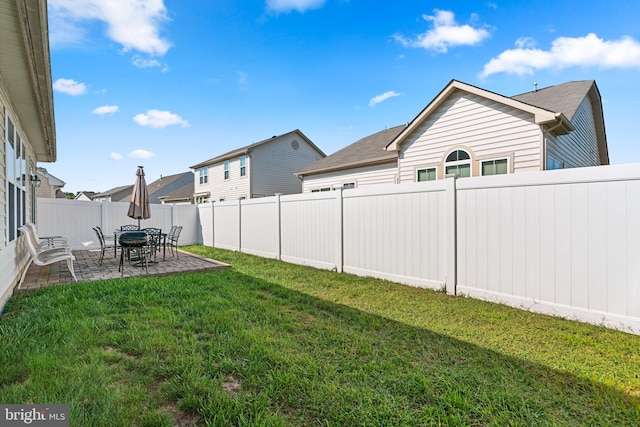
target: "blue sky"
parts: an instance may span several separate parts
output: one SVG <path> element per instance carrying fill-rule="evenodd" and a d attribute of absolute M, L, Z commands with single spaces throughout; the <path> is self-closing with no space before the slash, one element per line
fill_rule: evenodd
<path fill-rule="evenodd" d="M 328 155 L 369 134 L 412 120 L 453 78 L 508 96 L 563 82 L 595 79 L 601 92 L 611 163 L 640 162 L 640 1 L 469 1 L 267 0 L 48 0 L 50 40 L 58 155 L 57 162 L 39 164 L 66 183 L 64 191 L 105 191 L 116 186 L 134 184 L 136 165 L 144 165 L 148 182 L 167 175 L 189 171 L 189 166 L 244 145 L 298 128 Z"/>

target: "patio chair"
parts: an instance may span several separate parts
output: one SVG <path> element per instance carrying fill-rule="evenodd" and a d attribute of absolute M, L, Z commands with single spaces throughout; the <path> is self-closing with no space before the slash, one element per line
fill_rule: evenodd
<path fill-rule="evenodd" d="M 138 225 L 124 225 L 120 227 L 121 232 L 122 231 L 140 231 L 140 229 Z"/>
<path fill-rule="evenodd" d="M 172 227 L 172 232 L 169 233 L 167 237 L 167 243 L 170 249 L 172 255 L 173 257 L 173 251 L 175 247 L 175 249 L 176 256 L 179 260 L 179 252 L 177 249 L 178 245 L 178 241 L 181 231 L 183 227 L 181 226 L 174 226 L 175 228 Z"/>
<path fill-rule="evenodd" d="M 77 282 L 77 278 L 74 271 L 73 262 L 76 259 L 69 247 L 48 247 L 43 248 L 39 246 L 39 242 L 34 237 L 27 226 L 23 225 L 19 229 L 24 237 L 24 241 L 30 253 L 29 261 L 25 267 L 18 285 L 18 289 L 20 289 L 29 268 L 32 263 L 33 263 L 39 266 L 44 266 L 56 263 L 60 261 L 67 261 L 67 266 L 75 282 Z"/>
<path fill-rule="evenodd" d="M 94 227 L 93 229 L 97 236 L 100 243 L 101 249 L 101 253 L 98 264 L 101 267 L 105 252 L 108 250 L 113 249 L 115 258 L 117 251 L 117 243 L 107 243 L 100 227 Z"/>
<path fill-rule="evenodd" d="M 37 228 L 35 224 L 31 222 L 24 224 L 25 230 L 22 231 L 29 233 L 33 239 L 37 247 L 42 249 L 47 248 L 69 248 L 68 239 L 61 236 L 46 236 L 42 237 L 37 234 Z"/>
<path fill-rule="evenodd" d="M 162 231 L 160 228 L 148 227 L 150 228 L 145 228 L 141 230 L 147 234 L 148 238 L 148 252 L 149 256 L 153 255 L 154 263 L 156 259 L 157 252 L 162 244 L 163 237 L 162 235 Z"/>

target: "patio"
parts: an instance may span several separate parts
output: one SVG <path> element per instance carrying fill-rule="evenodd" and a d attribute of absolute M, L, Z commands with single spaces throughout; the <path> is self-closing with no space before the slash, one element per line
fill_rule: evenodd
<path fill-rule="evenodd" d="M 147 276 L 146 269 L 133 266 L 129 262 L 125 262 L 124 274 L 122 276 L 118 269 L 120 254 L 119 250 L 117 257 L 113 257 L 113 252 L 106 252 L 102 265 L 98 265 L 101 250 L 78 250 L 73 252 L 76 258 L 74 269 L 78 282 L 84 282 L 98 280 L 114 279 L 125 277 Z M 148 265 L 148 276 L 160 276 L 186 272 L 196 272 L 228 268 L 230 265 L 185 252 L 180 250 L 180 259 L 167 253 L 165 261 L 161 261 L 161 254 L 158 258 L 158 262 Z M 14 287 L 14 294 L 16 294 L 49 286 L 72 283 L 74 282 L 65 262 L 59 262 L 52 265 L 44 266 L 31 265 L 20 289 Z"/>

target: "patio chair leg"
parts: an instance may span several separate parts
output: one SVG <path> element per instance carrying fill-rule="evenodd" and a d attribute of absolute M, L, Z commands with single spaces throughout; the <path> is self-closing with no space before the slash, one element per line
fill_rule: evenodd
<path fill-rule="evenodd" d="M 67 265 L 70 272 L 76 283 L 78 281 L 76 276 L 75 273 L 73 265 L 73 259 L 68 259 L 67 261 Z"/>
<path fill-rule="evenodd" d="M 29 268 L 33 261 L 33 257 L 31 257 L 24 270 L 19 281 L 17 289 L 20 289 L 22 285 L 27 272 Z"/>

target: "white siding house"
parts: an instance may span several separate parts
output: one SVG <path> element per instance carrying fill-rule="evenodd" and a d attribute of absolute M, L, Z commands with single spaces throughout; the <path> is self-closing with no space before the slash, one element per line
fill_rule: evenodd
<path fill-rule="evenodd" d="M 49 53 L 46 0 L 29 0 L 17 1 L 12 0 L 0 2 L 0 238 L 0 310 L 10 296 L 28 260 L 28 254 L 17 228 L 28 221 L 34 221 L 36 217 L 35 188 L 36 162 L 52 162 L 56 160 L 56 146 L 52 86 Z"/>
<path fill-rule="evenodd" d="M 595 81 L 582 81 L 570 82 L 511 97 L 505 96 L 453 80 L 406 126 L 401 126 L 369 136 L 298 172 L 304 180 L 304 191 L 321 191 L 338 188 L 360 187 L 380 183 L 401 183 L 441 179 L 448 173 L 457 173 L 460 177 L 489 175 L 609 164 L 609 160 L 601 100 Z M 387 158 L 380 154 L 386 148 Z"/>
<path fill-rule="evenodd" d="M 296 171 L 325 157 L 324 153 L 298 129 L 285 134 L 273 137 L 229 152 L 192 166 L 195 172 L 194 195 L 197 203 L 212 201 L 225 201 L 270 196 L 277 193 L 288 194 L 300 193 L 302 189 L 301 180 L 295 175 Z"/>

